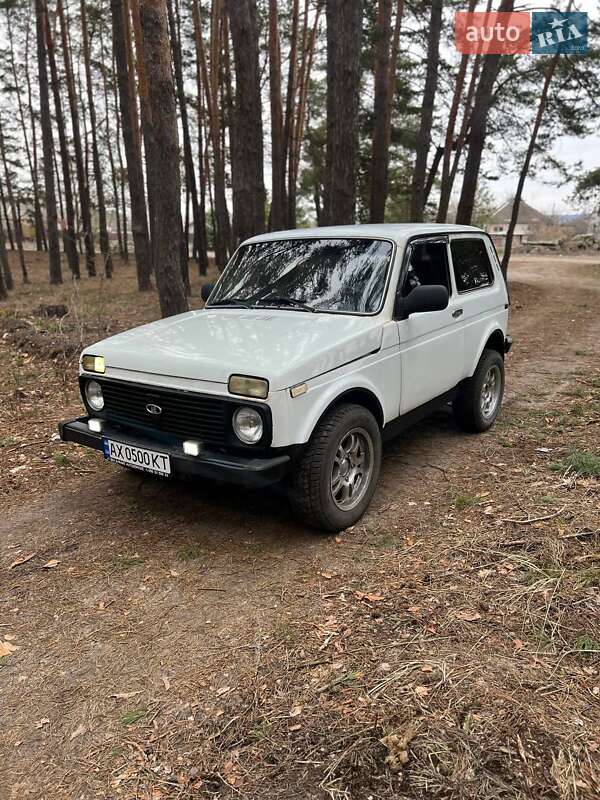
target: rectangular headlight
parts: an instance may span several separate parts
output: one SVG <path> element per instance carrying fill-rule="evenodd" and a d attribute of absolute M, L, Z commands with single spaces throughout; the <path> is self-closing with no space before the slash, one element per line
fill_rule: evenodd
<path fill-rule="evenodd" d="M 269 388 L 269 382 L 265 379 L 239 375 L 232 375 L 229 379 L 228 389 L 231 394 L 262 399 L 267 399 Z"/>
<path fill-rule="evenodd" d="M 84 370 L 88 372 L 101 373 L 105 373 L 105 360 L 103 356 L 84 355 L 81 362 Z"/>

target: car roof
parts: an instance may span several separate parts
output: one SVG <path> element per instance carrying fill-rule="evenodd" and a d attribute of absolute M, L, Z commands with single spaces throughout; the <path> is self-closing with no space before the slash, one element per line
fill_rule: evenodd
<path fill-rule="evenodd" d="M 398 244 L 404 243 L 407 239 L 416 235 L 450 233 L 484 233 L 481 229 L 473 226 L 439 223 L 392 223 L 388 224 L 363 224 L 305 228 L 271 232 L 255 236 L 245 240 L 244 244 L 286 239 L 309 238 L 370 238 L 391 240 Z"/>

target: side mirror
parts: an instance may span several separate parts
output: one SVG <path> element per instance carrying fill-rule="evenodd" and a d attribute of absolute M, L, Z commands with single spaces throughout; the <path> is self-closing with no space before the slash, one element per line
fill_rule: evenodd
<path fill-rule="evenodd" d="M 215 286 L 215 283 L 206 283 L 201 286 L 201 298 L 205 303 L 210 296 Z"/>
<path fill-rule="evenodd" d="M 412 314 L 443 310 L 449 305 L 449 296 L 448 289 L 442 285 L 431 285 L 429 286 L 420 286 L 416 287 L 404 298 L 400 298 L 397 307 L 397 311 L 396 318 L 401 319 L 407 318 Z"/>

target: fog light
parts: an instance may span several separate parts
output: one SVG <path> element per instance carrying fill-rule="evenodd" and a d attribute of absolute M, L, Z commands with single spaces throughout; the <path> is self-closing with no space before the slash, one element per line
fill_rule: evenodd
<path fill-rule="evenodd" d="M 197 441 L 189 440 L 183 442 L 183 450 L 186 455 L 198 457 L 200 455 L 201 447 L 201 443 Z"/>
<path fill-rule="evenodd" d="M 101 433 L 103 428 L 103 421 L 99 419 L 88 419 L 88 427 L 91 432 Z"/>

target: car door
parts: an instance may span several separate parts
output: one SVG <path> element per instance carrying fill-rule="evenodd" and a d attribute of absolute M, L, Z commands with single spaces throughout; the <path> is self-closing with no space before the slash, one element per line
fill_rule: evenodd
<path fill-rule="evenodd" d="M 462 316 L 451 274 L 448 251 L 448 236 L 424 237 L 411 241 L 407 246 L 398 286 L 400 297 L 405 297 L 418 285 L 445 285 L 449 293 L 449 306 L 443 310 L 411 314 L 408 318 L 397 320 L 402 368 L 402 379 L 400 413 L 404 414 L 451 390 L 460 381 L 464 371 L 464 341 Z"/>
<path fill-rule="evenodd" d="M 462 309 L 463 313 L 465 365 L 462 377 L 469 377 L 475 369 L 481 344 L 489 330 L 491 320 L 505 311 L 507 298 L 503 278 L 487 237 L 470 233 L 451 235 L 449 239 L 450 256 L 458 306 Z"/>

